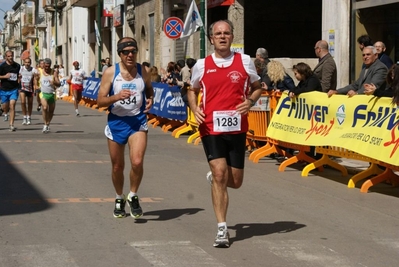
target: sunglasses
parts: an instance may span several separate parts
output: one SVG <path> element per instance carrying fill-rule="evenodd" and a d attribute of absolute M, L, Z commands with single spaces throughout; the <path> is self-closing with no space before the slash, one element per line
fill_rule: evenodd
<path fill-rule="evenodd" d="M 127 56 L 128 55 L 131 53 L 134 55 L 135 53 L 136 55 L 138 51 L 135 49 L 131 50 L 122 50 L 121 52 L 122 54 Z"/>

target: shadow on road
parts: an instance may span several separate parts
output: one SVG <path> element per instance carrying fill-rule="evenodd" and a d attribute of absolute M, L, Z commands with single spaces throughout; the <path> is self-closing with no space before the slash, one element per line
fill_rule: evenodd
<path fill-rule="evenodd" d="M 259 223 L 237 224 L 234 226 L 229 226 L 228 228 L 236 231 L 236 236 L 229 239 L 231 244 L 235 242 L 240 241 L 256 236 L 262 236 L 277 233 L 286 233 L 297 230 L 301 228 L 306 227 L 306 225 L 297 223 L 292 221 L 280 221 L 272 223 Z"/>
<path fill-rule="evenodd" d="M 158 218 L 150 219 L 145 219 L 141 218 L 137 220 L 136 219 L 136 223 L 143 223 L 147 221 L 165 221 L 175 219 L 184 215 L 193 215 L 199 212 L 204 210 L 205 209 L 195 208 L 188 208 L 184 209 L 169 209 L 161 210 L 146 212 L 145 211 L 144 216 L 158 216 Z"/>
<path fill-rule="evenodd" d="M 34 187 L 14 166 L 6 156 L 0 152 L 0 216 L 30 213 L 44 210 L 49 208 L 50 206 L 43 197 Z"/>

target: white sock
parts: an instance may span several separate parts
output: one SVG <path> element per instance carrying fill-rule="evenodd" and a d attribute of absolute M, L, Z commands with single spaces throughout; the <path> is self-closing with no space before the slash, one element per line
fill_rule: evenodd
<path fill-rule="evenodd" d="M 220 222 L 222 223 L 218 223 L 218 230 L 220 227 L 224 227 L 222 228 L 227 229 L 227 223 L 225 222 Z"/>
<path fill-rule="evenodd" d="M 75 109 L 75 111 L 78 115 L 79 112 L 78 109 Z"/>
<path fill-rule="evenodd" d="M 30 116 L 27 116 L 27 119 L 30 119 Z"/>
<path fill-rule="evenodd" d="M 25 115 L 22 117 L 25 119 L 28 117 Z"/>
<path fill-rule="evenodd" d="M 124 195 L 123 194 L 121 195 L 116 194 L 116 199 L 124 199 Z"/>

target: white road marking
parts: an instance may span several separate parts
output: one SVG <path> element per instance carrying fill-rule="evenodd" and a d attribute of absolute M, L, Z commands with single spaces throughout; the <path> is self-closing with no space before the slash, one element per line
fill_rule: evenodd
<path fill-rule="evenodd" d="M 15 267 L 50 267 L 54 266 L 65 267 L 78 267 L 73 258 L 69 254 L 66 248 L 58 244 L 44 245 L 24 245 L 18 246 L 6 245 L 0 246 L 0 266 Z"/>
<path fill-rule="evenodd" d="M 386 246 L 396 251 L 397 252 L 399 252 L 399 240 L 397 239 L 375 239 L 374 241 L 379 244 Z"/>
<path fill-rule="evenodd" d="M 221 267 L 225 266 L 212 257 L 199 247 L 194 245 L 189 241 L 145 241 L 141 242 L 133 242 L 129 244 L 135 248 L 137 252 L 155 267 L 185 267 L 216 266 Z"/>
<path fill-rule="evenodd" d="M 261 241 L 255 242 L 261 244 L 265 244 L 270 252 L 279 257 L 284 258 L 289 262 L 301 262 L 301 266 L 311 266 L 334 267 L 343 267 L 364 266 L 359 263 L 355 264 L 350 262 L 346 257 L 329 248 L 319 244 L 313 244 L 307 241 L 301 240 L 289 240 L 285 241 Z"/>

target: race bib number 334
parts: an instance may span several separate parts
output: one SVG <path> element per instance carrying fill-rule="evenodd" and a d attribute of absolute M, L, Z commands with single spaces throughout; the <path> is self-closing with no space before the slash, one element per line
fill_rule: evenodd
<path fill-rule="evenodd" d="M 238 112 L 234 110 L 229 110 L 231 111 L 214 111 L 213 114 L 213 131 L 216 132 L 227 132 L 240 131 L 241 129 L 241 116 Z"/>

